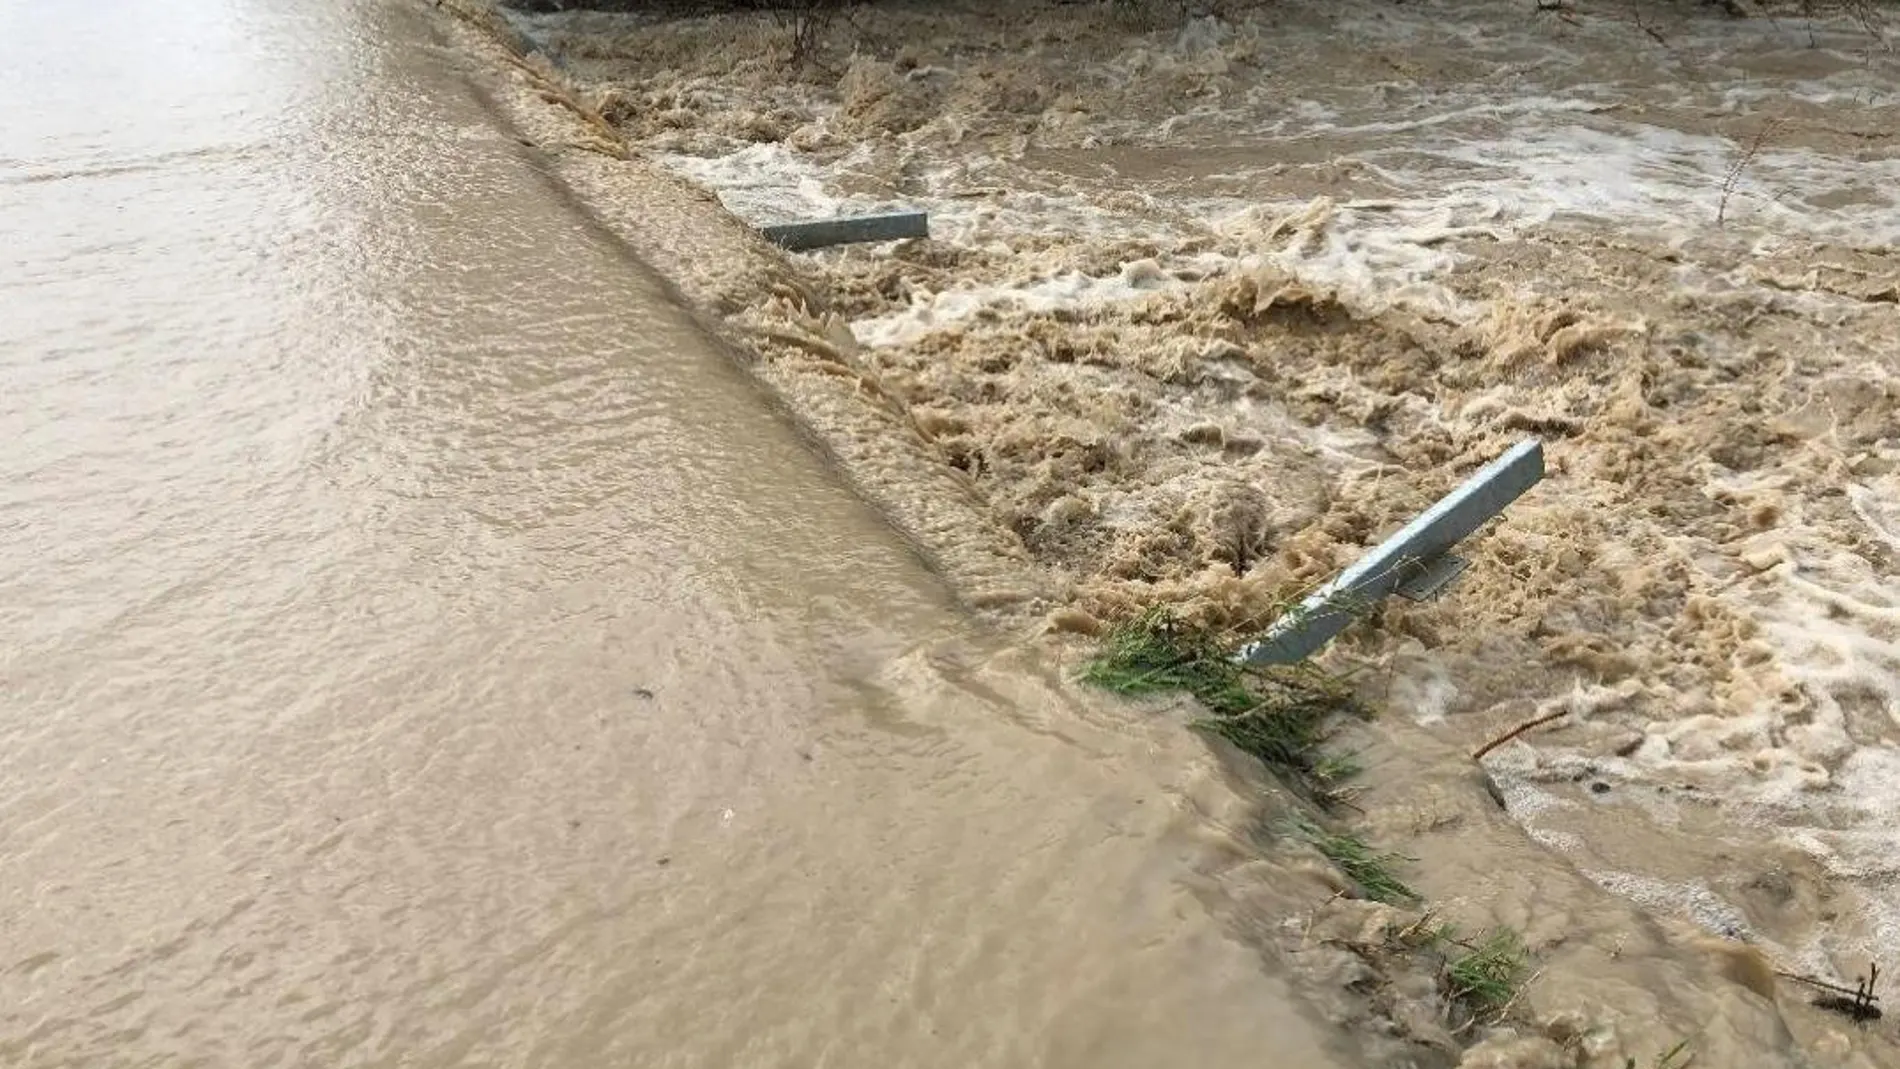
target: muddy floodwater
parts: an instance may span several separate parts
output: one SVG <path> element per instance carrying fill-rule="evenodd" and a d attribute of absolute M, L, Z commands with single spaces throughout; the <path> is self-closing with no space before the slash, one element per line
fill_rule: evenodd
<path fill-rule="evenodd" d="M 1187 879 L 1220 844 L 1221 777 L 1201 746 L 1143 716 L 1078 701 L 1053 664 L 978 637 L 912 548 L 849 492 L 737 364 L 696 330 L 627 248 L 589 220 L 478 96 L 424 4 L 191 0 L 163 5 L 7 4 L 0 16 L 0 707 L 0 1063 L 11 1067 L 1084 1065 L 1245 1064 L 1270 1045 L 1302 1064 L 1330 1065 L 1347 1044 L 1292 1015 L 1286 984 L 1214 921 Z"/>
<path fill-rule="evenodd" d="M 1900 953 L 1900 69 L 1876 7 L 1736 20 L 1693 4 L 1529 12 L 1509 4 L 1226 4 L 1186 15 L 1084 4 L 883 3 L 809 25 L 772 13 L 504 12 L 474 0 L 185 1 L 0 6 L 0 863 L 0 1065 L 25 1067 L 736 1066 L 1855 1067 L 1900 1065 L 1891 1017 L 1858 1025 L 1812 1000 Z M 1325 820 L 1405 884 L 1388 894 L 1314 828 L 1312 801 L 1196 731 L 1178 695 L 1126 701 L 1075 681 L 1105 630 L 1152 607 L 1240 636 L 1515 440 L 1543 438 L 1552 475 L 1471 547 L 1472 570 L 1443 601 L 1385 610 L 1326 654 L 1377 718 L 1338 725 L 1359 781 Z M 930 211 L 931 239 L 787 256 L 756 238 L 757 223 L 897 206 Z M 1566 715 L 1475 763 L 1470 750 L 1519 721 Z M 1472 987 L 1489 946 L 1511 948 L 1499 991 Z"/>
<path fill-rule="evenodd" d="M 1433 899 L 1526 932 L 1543 970 L 1519 1006 L 1561 1055 L 1500 1043 L 1469 1064 L 1667 1064 L 1661 1050 L 1594 1048 L 1564 1014 L 1641 1013 L 1642 998 L 1602 978 L 1630 963 L 1617 926 L 1641 917 L 1748 992 L 1683 1030 L 1710 1064 L 1778 1064 L 1780 1045 L 1826 1063 L 1892 1063 L 1891 1032 L 1808 1022 L 1815 981 L 1849 987 L 1900 950 L 1900 253 L 1900 65 L 1893 8 L 1879 4 L 1453 3 L 871 4 L 833 18 L 649 9 L 606 1 L 506 14 L 502 82 L 556 113 L 533 137 L 620 231 L 635 235 L 876 502 L 986 618 L 1072 649 L 1155 606 L 1237 637 L 1259 627 L 1479 466 L 1528 436 L 1544 440 L 1551 476 L 1469 549 L 1473 567 L 1444 600 L 1388 606 L 1326 654 L 1383 713 L 1362 740 L 1371 768 L 1355 827 L 1409 854 Z M 929 212 L 931 238 L 785 257 L 746 233 L 766 223 L 903 209 Z M 1486 778 L 1518 839 L 1490 827 L 1466 799 Z M 1467 755 L 1514 724 L 1548 723 L 1489 754 L 1478 777 Z M 1739 1022 L 1773 1004 L 1795 1034 L 1753 1033 Z M 1280 956 L 1298 965 L 1315 943 L 1311 929 Z M 1384 981 L 1331 977 L 1382 999 Z"/>

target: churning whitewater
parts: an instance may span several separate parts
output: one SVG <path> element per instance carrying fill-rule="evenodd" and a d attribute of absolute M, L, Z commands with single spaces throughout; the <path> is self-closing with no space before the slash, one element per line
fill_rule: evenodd
<path fill-rule="evenodd" d="M 1520 722 L 1566 714 L 1485 758 L 1510 817 L 1598 888 L 1748 956 L 1759 988 L 1778 970 L 1848 985 L 1900 951 L 1894 812 L 1900 807 L 1900 275 L 1900 71 L 1880 9 L 1863 4 L 1766 6 L 1744 19 L 1683 4 L 1212 4 L 1198 15 L 1110 18 L 1096 5 L 861 5 L 831 21 L 759 14 L 511 13 L 540 73 L 630 152 L 711 194 L 744 226 L 892 210 L 927 210 L 932 238 L 778 258 L 732 236 L 733 264 L 661 256 L 690 295 L 762 359 L 761 371 L 975 603 L 1002 619 L 1090 636 L 1155 605 L 1236 635 L 1258 628 L 1479 466 L 1528 435 L 1545 440 L 1552 476 L 1472 548 L 1476 562 L 1448 599 L 1391 606 L 1336 644 L 1326 663 L 1376 681 L 1383 744 L 1468 751 Z M 1436 852 L 1430 805 L 1374 793 L 1366 823 Z"/>

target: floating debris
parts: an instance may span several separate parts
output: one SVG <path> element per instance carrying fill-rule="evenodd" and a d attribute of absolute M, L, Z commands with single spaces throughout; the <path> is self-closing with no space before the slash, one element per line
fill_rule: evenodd
<path fill-rule="evenodd" d="M 1809 976 L 1779 971 L 1777 975 L 1820 989 L 1827 993 L 1816 997 L 1812 1004 L 1817 1007 L 1839 1013 L 1861 1024 L 1880 1020 L 1884 1014 L 1878 1005 L 1878 997 L 1875 993 L 1879 972 L 1877 964 L 1870 964 L 1868 975 L 1863 978 L 1857 978 L 1855 987 L 1851 989 Z"/>

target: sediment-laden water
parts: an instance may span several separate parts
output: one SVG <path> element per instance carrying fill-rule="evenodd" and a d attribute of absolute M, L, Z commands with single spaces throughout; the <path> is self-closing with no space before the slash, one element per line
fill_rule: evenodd
<path fill-rule="evenodd" d="M 1372 676 L 1385 711 L 1456 753 L 1536 716 L 1570 714 L 1486 759 L 1513 819 L 1598 886 L 1788 970 L 1845 983 L 1900 951 L 1894 810 L 1900 803 L 1900 297 L 1900 67 L 1877 5 L 1792 5 L 1739 19 L 1696 5 L 1606 4 L 1530 13 L 1517 4 L 1267 4 L 1134 26 L 1084 4 L 865 6 L 801 39 L 783 16 L 572 13 L 514 19 L 561 67 L 554 76 L 643 156 L 709 191 L 748 224 L 904 207 L 930 211 L 933 240 L 802 255 L 754 300 L 732 271 L 677 260 L 687 285 L 754 341 L 779 389 L 811 415 L 854 474 L 983 605 L 1085 633 L 1153 604 L 1244 633 L 1517 440 L 1544 438 L 1552 475 L 1473 548 L 1474 567 L 1446 600 L 1390 607 L 1337 645 L 1331 664 Z M 1400 839 L 1419 832 L 1418 807 L 1387 799 L 1368 822 Z M 950 522 L 931 480 L 958 486 L 975 521 Z M 888 420 L 859 419 L 835 394 L 840 378 Z"/>
<path fill-rule="evenodd" d="M 1235 800 L 1205 748 L 1152 716 L 1080 699 L 1049 661 L 977 634 L 909 545 L 855 497 L 761 391 L 474 91 L 475 61 L 447 46 L 439 16 L 420 3 L 193 0 L 163 5 L 11 4 L 0 10 L 0 705 L 0 1063 L 10 1066 L 1250 1065 L 1268 1048 L 1301 1065 L 1346 1064 L 1347 1039 L 1296 1013 L 1287 983 L 1204 907 L 1189 879 L 1234 849 L 1214 815 Z"/>

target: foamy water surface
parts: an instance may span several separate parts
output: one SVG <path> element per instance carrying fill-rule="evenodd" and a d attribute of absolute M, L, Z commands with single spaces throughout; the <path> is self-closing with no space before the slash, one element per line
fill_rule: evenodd
<path fill-rule="evenodd" d="M 1658 550 L 1680 557 L 1686 600 L 1632 631 L 1602 622 L 1609 643 L 1648 643 L 1652 670 L 1609 681 L 1565 680 L 1522 713 L 1569 709 L 1576 725 L 1630 733 L 1615 752 L 1553 732 L 1503 749 L 1491 761 L 1520 820 L 1614 891 L 1717 931 L 1751 939 L 1809 970 L 1844 973 L 1857 960 L 1900 957 L 1900 641 L 1900 323 L 1892 287 L 1900 228 L 1900 60 L 1858 22 L 1604 15 L 1529 17 L 1515 5 L 1376 5 L 1258 25 L 1202 20 L 1098 62 L 1094 79 L 1202 78 L 1172 115 L 1063 115 L 1015 137 L 964 137 L 970 117 L 949 113 L 906 133 L 812 150 L 704 141 L 663 158 L 756 223 L 907 208 L 928 210 L 937 242 L 1007 260 L 850 324 L 863 346 L 896 349 L 982 319 L 1108 308 L 1271 267 L 1367 316 L 1404 315 L 1475 331 L 1525 308 L 1585 294 L 1623 336 L 1655 339 L 1661 322 L 1695 324 L 1702 359 L 1719 366 L 1786 364 L 1801 407 L 1762 415 L 1790 447 L 1769 463 L 1687 457 L 1709 501 L 1753 503 L 1763 520 L 1752 534 L 1644 519 L 1642 494 L 1586 505 L 1632 541 L 1580 548 L 1635 570 Z M 1474 732 L 1516 709 L 1429 652 L 1407 658 L 1392 685 L 1394 704 L 1449 733 Z M 1745 902 L 1735 854 L 1772 847 L 1826 874 L 1843 897 L 1814 925 L 1777 922 Z M 1701 643 L 1695 626 L 1666 626 L 1708 602 L 1746 622 L 1716 685 L 1668 672 L 1668 643 Z M 1660 873 L 1609 861 L 1613 825 L 1634 811 L 1711 874 Z M 1286 430 L 1345 482 L 1377 465 L 1321 446 L 1325 430 Z M 1500 404 L 1516 385 L 1500 380 L 1458 404 Z M 840 265 L 888 255 L 885 249 L 815 253 Z M 809 104 L 828 122 L 838 104 L 816 92 Z M 1647 273 L 1611 272 L 1609 249 Z M 1104 270 L 1101 251 L 1120 248 L 1130 254 Z M 1575 786 L 1593 777 L 1607 785 L 1597 798 Z M 1446 401 L 1428 419 L 1466 418 Z"/>

